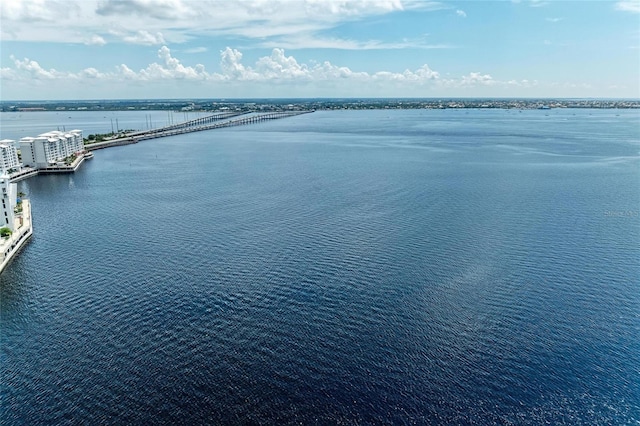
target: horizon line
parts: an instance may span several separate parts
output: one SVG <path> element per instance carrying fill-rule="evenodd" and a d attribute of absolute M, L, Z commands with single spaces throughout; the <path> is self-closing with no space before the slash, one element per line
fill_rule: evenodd
<path fill-rule="evenodd" d="M 640 101 L 640 97 L 635 98 L 633 97 L 624 98 L 612 97 L 263 97 L 257 98 L 245 97 L 231 98 L 227 97 L 215 98 L 201 98 L 191 97 L 189 98 L 102 98 L 80 99 L 18 99 L 0 100 L 0 104 L 15 102 L 122 102 L 126 101 L 130 102 L 135 101 L 139 102 L 168 101 L 240 101 L 297 100 L 388 100 L 556 100 L 560 101 L 573 100 L 609 100 Z"/>

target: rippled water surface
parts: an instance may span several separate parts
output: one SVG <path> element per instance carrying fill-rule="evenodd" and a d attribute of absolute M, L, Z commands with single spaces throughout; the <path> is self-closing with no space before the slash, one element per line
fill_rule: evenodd
<path fill-rule="evenodd" d="M 364 111 L 320 112 L 256 125 L 184 135 L 99 151 L 73 175 L 41 176 L 19 183 L 32 201 L 35 233 L 31 242 L 0 276 L 0 423 L 9 425 L 74 423 L 265 424 L 277 423 L 636 424 L 640 421 L 640 117 L 638 112 L 609 110 L 493 111 Z M 100 131 L 95 113 L 74 113 L 67 126 Z M 1 119 L 15 131 L 22 126 L 6 113 Z M 45 123 L 54 116 L 39 113 Z"/>

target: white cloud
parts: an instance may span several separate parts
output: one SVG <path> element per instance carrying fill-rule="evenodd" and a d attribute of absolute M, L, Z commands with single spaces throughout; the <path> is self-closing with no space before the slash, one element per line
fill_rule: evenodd
<path fill-rule="evenodd" d="M 78 75 L 79 78 L 92 79 L 98 79 L 103 78 L 106 76 L 104 74 L 100 72 L 96 69 L 92 67 L 84 69 Z"/>
<path fill-rule="evenodd" d="M 66 76 L 65 74 L 59 72 L 54 69 L 47 70 L 41 67 L 39 63 L 36 61 L 25 58 L 22 60 L 16 59 L 12 54 L 10 57 L 14 63 L 16 71 L 25 73 L 29 76 L 36 80 L 50 80 Z"/>
<path fill-rule="evenodd" d="M 36 61 L 26 58 L 21 60 L 11 56 L 14 66 L 13 68 L 2 68 L 2 79 L 35 82 L 46 80 L 55 80 L 62 81 L 69 80 L 78 81 L 97 80 L 105 82 L 134 80 L 141 81 L 180 80 L 194 80 L 221 79 L 221 75 L 212 75 L 206 72 L 204 66 L 199 64 L 192 67 L 183 65 L 180 61 L 172 56 L 169 48 L 164 46 L 157 52 L 162 63 L 153 63 L 138 72 L 134 71 L 125 64 L 121 64 L 115 67 L 114 71 L 104 72 L 92 67 L 84 69 L 76 73 L 72 72 L 63 72 L 52 69 L 46 70 Z"/>
<path fill-rule="evenodd" d="M 135 71 L 131 70 L 128 66 L 124 64 L 121 64 L 116 67 L 116 74 L 118 75 L 125 80 L 134 80 L 138 79 L 138 75 Z"/>
<path fill-rule="evenodd" d="M 253 73 L 245 68 L 241 62 L 243 54 L 237 50 L 228 47 L 223 51 L 221 51 L 221 69 L 226 77 L 239 80 L 251 79 Z"/>
<path fill-rule="evenodd" d="M 616 10 L 626 11 L 636 13 L 640 13 L 640 0 L 625 0 L 621 1 L 618 1 L 615 6 Z"/>
<path fill-rule="evenodd" d="M 467 14 L 462 10 L 458 9 L 457 11 L 456 9 L 456 14 L 461 17 L 466 18 L 467 16 Z"/>
<path fill-rule="evenodd" d="M 208 50 L 208 48 L 204 47 L 194 47 L 196 48 L 191 48 L 184 50 L 185 53 L 194 54 L 207 52 Z"/>
<path fill-rule="evenodd" d="M 225 35 L 240 36 L 257 39 L 315 33 L 332 28 L 344 22 L 350 22 L 400 11 L 441 9 L 447 7 L 437 1 L 423 0 L 236 0 L 232 1 L 206 0 L 4 0 L 0 3 L 2 15 L 2 37 L 8 40 L 86 43 L 86 33 L 109 34 L 115 31 L 126 34 L 125 42 L 150 45 L 181 42 L 198 36 Z M 71 25 L 59 25 L 63 19 Z M 131 34 L 131 29 L 136 29 L 137 33 Z"/>
<path fill-rule="evenodd" d="M 349 16 L 372 15 L 402 10 L 404 9 L 402 1 L 398 0 L 374 0 L 344 1 L 329 1 L 314 0 L 307 1 L 305 6 L 310 15 L 339 16 Z M 269 3 L 286 3 L 271 0 Z"/>
<path fill-rule="evenodd" d="M 103 0 L 99 2 L 95 11 L 97 15 L 106 16 L 128 16 L 133 15 L 139 18 L 151 18 L 161 20 L 171 20 L 192 19 L 198 17 L 198 10 L 193 8 L 194 4 L 187 1 L 177 0 Z"/>
<path fill-rule="evenodd" d="M 92 36 L 84 41 L 84 44 L 89 45 L 93 45 L 102 46 L 106 44 L 108 44 L 107 43 L 103 37 L 98 35 L 92 35 Z"/>
<path fill-rule="evenodd" d="M 99 29 L 105 25 L 98 22 L 89 15 L 94 15 L 91 9 L 94 4 L 94 0 L 85 1 L 71 0 L 2 0 L 0 4 L 0 14 L 2 21 L 0 32 L 3 40 L 62 42 L 84 43 L 87 33 L 105 32 Z"/>
<path fill-rule="evenodd" d="M 373 79 L 379 81 L 410 82 L 408 83 L 425 83 L 434 82 L 440 79 L 440 75 L 438 72 L 431 70 L 427 64 L 426 64 L 415 71 L 406 70 L 402 73 L 396 73 L 381 71 L 374 74 Z"/>
<path fill-rule="evenodd" d="M 309 70 L 306 65 L 300 65 L 293 56 L 286 56 L 283 49 L 279 49 L 275 48 L 272 52 L 271 56 L 260 58 L 256 64 L 256 69 L 261 78 L 266 79 L 299 79 L 297 78 L 307 79 L 310 77 Z"/>
<path fill-rule="evenodd" d="M 350 80 L 356 82 L 380 82 L 385 81 L 390 82 L 423 83 L 434 82 L 439 79 L 439 73 L 430 69 L 426 64 L 415 71 L 406 70 L 402 73 L 397 73 L 385 71 L 380 71 L 372 74 L 354 71 L 347 67 L 334 65 L 327 61 L 311 65 L 300 63 L 292 56 L 286 56 L 284 49 L 274 48 L 270 56 L 259 58 L 254 67 L 242 65 L 242 53 L 237 50 L 227 47 L 221 54 L 221 60 L 222 78 L 229 80 L 265 82 L 321 82 Z"/>
<path fill-rule="evenodd" d="M 545 20 L 548 22 L 555 23 L 559 22 L 564 18 L 560 18 L 554 17 L 555 18 L 549 17 L 547 17 Z"/>
<path fill-rule="evenodd" d="M 540 7 L 547 6 L 550 2 L 546 0 L 528 0 L 528 3 L 525 4 L 527 4 L 531 7 Z M 515 4 L 519 4 L 522 3 L 522 0 L 511 0 L 511 3 Z"/>
<path fill-rule="evenodd" d="M 199 64 L 194 67 L 185 66 L 177 59 L 172 56 L 169 48 L 163 45 L 158 52 L 159 59 L 162 59 L 163 64 L 154 63 L 139 72 L 139 78 L 143 80 L 160 80 L 169 79 L 206 80 L 211 76 L 205 70 L 204 66 Z"/>
<path fill-rule="evenodd" d="M 476 72 L 472 72 L 467 75 L 462 77 L 461 84 L 463 86 L 474 86 L 478 85 L 487 86 L 498 84 L 488 73 L 483 75 Z"/>
<path fill-rule="evenodd" d="M 19 78 L 19 76 L 15 69 L 14 69 L 7 67 L 3 67 L 1 68 L 0 69 L 0 80 L 4 81 L 8 81 L 15 80 Z"/>
<path fill-rule="evenodd" d="M 165 45 L 158 50 L 159 61 L 150 64 L 136 72 L 125 64 L 118 65 L 111 71 L 101 71 L 95 68 L 87 68 L 77 72 L 61 72 L 54 69 L 45 69 L 37 62 L 27 58 L 20 60 L 12 56 L 14 67 L 2 68 L 2 78 L 8 80 L 19 80 L 27 82 L 50 80 L 85 82 L 100 81 L 109 84 L 116 82 L 137 81 L 151 83 L 165 81 L 199 81 L 203 83 L 236 82 L 246 82 L 256 84 L 278 84 L 282 83 L 299 85 L 346 84 L 364 85 L 371 84 L 385 85 L 392 84 L 394 88 L 429 87 L 439 89 L 490 86 L 510 86 L 513 82 L 500 82 L 493 79 L 490 75 L 473 72 L 458 79 L 443 79 L 441 75 L 426 64 L 414 70 L 406 70 L 402 72 L 380 71 L 372 73 L 357 71 L 325 61 L 321 63 L 302 63 L 292 56 L 287 56 L 284 49 L 274 48 L 270 55 L 259 58 L 253 66 L 243 64 L 243 54 L 239 50 L 228 47 L 220 52 L 220 72 L 208 72 L 202 64 L 187 66 L 171 54 L 171 50 Z"/>
<path fill-rule="evenodd" d="M 0 3 L 0 14 L 4 20 L 13 21 L 20 21 L 37 23 L 44 21 L 54 22 L 60 19 L 67 18 L 78 13 L 79 7 L 72 2 L 60 0 L 9 0 Z"/>
<path fill-rule="evenodd" d="M 455 46 L 446 44 L 429 44 L 425 38 L 415 39 L 404 39 L 400 41 L 392 42 L 385 42 L 378 40 L 373 40 L 361 41 L 348 39 L 316 37 L 311 34 L 303 34 L 301 35 L 275 38 L 269 41 L 265 41 L 258 44 L 260 47 L 273 48 L 298 49 L 307 48 L 321 48 L 347 50 L 382 50 L 405 49 L 409 48 L 416 49 L 444 49 L 455 48 Z"/>
<path fill-rule="evenodd" d="M 152 34 L 144 30 L 140 30 L 135 33 L 123 37 L 123 41 L 131 44 L 148 45 L 157 45 L 165 43 L 165 39 L 161 33 Z"/>
<path fill-rule="evenodd" d="M 549 4 L 549 2 L 545 0 L 530 0 L 530 1 L 529 5 L 532 7 L 541 7 L 545 6 Z"/>
<path fill-rule="evenodd" d="M 532 96 L 553 96 L 562 93 L 566 96 L 578 96 L 586 91 L 593 93 L 594 88 L 585 84 L 567 83 L 540 83 L 534 79 L 496 79 L 490 73 L 474 72 L 455 77 L 440 73 L 426 64 L 414 69 L 407 69 L 401 72 L 382 69 L 370 72 L 360 71 L 329 62 L 301 61 L 279 48 L 249 64 L 245 63 L 242 51 L 229 47 L 219 52 L 220 67 L 216 70 L 207 70 L 204 65 L 183 63 L 166 45 L 157 50 L 158 60 L 136 70 L 123 62 L 109 69 L 85 68 L 77 71 L 48 68 L 29 58 L 19 59 L 12 56 L 10 65 L 0 68 L 4 98 L 9 99 L 23 99 L 27 89 L 39 88 L 34 92 L 41 99 L 56 98 L 82 87 L 83 98 L 152 97 L 160 92 L 164 96 L 224 97 L 331 96 L 509 96 L 528 94 Z"/>
<path fill-rule="evenodd" d="M 292 56 L 286 56 L 283 49 L 275 48 L 270 55 L 258 59 L 254 67 L 242 65 L 242 53 L 237 50 L 227 47 L 221 54 L 221 60 L 222 78 L 227 80 L 248 81 L 269 81 L 273 82 L 294 81 L 323 81 L 356 77 L 368 77 L 368 73 L 354 73 L 348 68 L 333 65 L 327 61 L 313 66 L 301 64 Z"/>
<path fill-rule="evenodd" d="M 356 72 L 347 67 L 334 65 L 328 61 L 324 61 L 322 64 L 318 64 L 313 67 L 311 71 L 315 80 L 318 81 L 345 81 L 349 80 L 354 81 L 370 81 L 371 79 L 370 75 L 365 72 Z"/>

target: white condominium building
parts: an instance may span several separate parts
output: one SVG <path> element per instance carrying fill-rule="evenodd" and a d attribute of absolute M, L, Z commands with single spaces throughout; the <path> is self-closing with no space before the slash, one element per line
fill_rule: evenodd
<path fill-rule="evenodd" d="M 14 140 L 5 139 L 0 141 L 0 174 L 11 173 L 21 170 L 21 165 L 18 159 L 16 145 Z"/>
<path fill-rule="evenodd" d="M 73 130 L 69 132 L 52 131 L 42 134 L 36 137 L 25 137 L 20 140 L 20 147 L 22 159 L 22 163 L 26 166 L 38 168 L 44 168 L 57 165 L 66 158 L 74 154 L 78 154 L 84 151 L 83 139 L 81 130 Z"/>
<path fill-rule="evenodd" d="M 15 226 L 14 217 L 14 209 L 17 203 L 17 185 L 14 183 L 10 183 L 10 178 L 5 172 L 0 175 L 0 198 L 1 202 L 0 215 L 0 228 L 7 227 L 13 231 Z"/>

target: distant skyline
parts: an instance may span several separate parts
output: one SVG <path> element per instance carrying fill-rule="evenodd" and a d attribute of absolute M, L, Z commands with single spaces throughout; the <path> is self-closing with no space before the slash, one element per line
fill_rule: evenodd
<path fill-rule="evenodd" d="M 165 98 L 426 97 L 521 97 L 640 98 L 640 0 L 608 1 L 575 1 L 507 0 L 502 1 L 340 0 L 2 0 L 0 7 L 0 99 L 9 100 Z"/>

